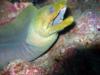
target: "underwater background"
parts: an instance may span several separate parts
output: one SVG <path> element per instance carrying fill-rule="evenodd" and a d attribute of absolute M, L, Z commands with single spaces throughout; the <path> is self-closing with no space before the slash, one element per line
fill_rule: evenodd
<path fill-rule="evenodd" d="M 58 34 L 62 35 L 60 41 L 58 41 L 54 47 L 50 49 L 52 51 L 51 52 L 48 53 L 51 54 L 50 58 L 53 59 L 53 60 L 49 62 L 49 63 L 53 61 L 55 62 L 55 65 L 54 65 L 52 70 L 49 71 L 50 75 L 100 75 L 100 0 L 68 0 L 67 4 L 68 6 L 68 10 L 66 10 L 66 14 L 64 16 L 65 18 L 69 16 L 67 15 L 71 15 L 70 14 L 74 16 L 75 20 L 75 22 L 68 28 L 67 28 Z M 24 2 L 22 1 L 28 2 L 26 1 L 31 2 L 38 7 L 41 7 L 48 4 L 53 2 L 53 0 L 8 0 L 12 2 L 12 3 L 17 2 Z M 55 50 L 61 50 L 66 49 L 66 47 L 68 47 L 67 54 L 66 51 L 63 55 L 63 52 L 60 56 L 58 51 L 58 55 L 57 52 Z M 84 45 L 82 46 L 84 47 L 77 47 L 81 45 L 80 44 Z M 67 32 L 65 31 L 70 31 L 69 33 L 65 34 Z M 73 43 L 72 38 L 74 38 L 74 42 Z M 65 42 L 61 43 L 63 39 L 64 41 Z M 77 23 L 80 26 L 76 26 Z M 41 61 L 42 64 L 45 61 Z M 66 41 L 68 44 L 65 45 Z M 36 63 L 39 64 L 41 63 L 37 63 L 37 61 L 36 60 Z M 81 39 L 77 41 L 77 39 Z M 72 44 L 76 43 L 75 44 L 75 45 Z M 57 59 L 56 57 L 57 54 Z M 43 58 L 46 59 L 48 58 Z M 45 65 L 48 66 L 50 65 Z M 5 75 L 7 75 L 6 73 Z M 38 73 L 37 75 L 39 75 Z M 40 75 L 42 75 L 41 73 Z"/>

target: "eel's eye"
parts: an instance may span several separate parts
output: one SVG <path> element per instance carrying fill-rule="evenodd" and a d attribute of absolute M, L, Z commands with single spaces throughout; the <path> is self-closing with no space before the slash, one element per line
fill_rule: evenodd
<path fill-rule="evenodd" d="M 50 13 L 53 13 L 54 12 L 54 8 L 52 7 L 48 8 L 50 9 Z"/>

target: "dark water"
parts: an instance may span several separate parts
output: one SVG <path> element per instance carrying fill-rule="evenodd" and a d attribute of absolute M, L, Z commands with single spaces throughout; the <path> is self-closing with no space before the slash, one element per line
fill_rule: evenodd
<path fill-rule="evenodd" d="M 53 75 L 100 75 L 100 50 L 99 52 L 100 48 L 96 48 L 96 47 L 91 49 L 85 50 L 83 50 L 77 49 L 77 51 L 75 55 L 73 57 L 65 59 L 61 62 L 63 62 L 63 64 L 61 64 L 61 68 L 62 67 L 60 71 L 62 72 L 56 73 L 58 72 L 54 72 Z"/>

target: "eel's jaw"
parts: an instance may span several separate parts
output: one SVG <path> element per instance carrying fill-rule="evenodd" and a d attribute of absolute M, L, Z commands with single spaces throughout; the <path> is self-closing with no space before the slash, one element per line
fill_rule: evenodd
<path fill-rule="evenodd" d="M 42 31 L 39 32 L 42 34 L 42 36 L 47 37 L 51 36 L 51 35 L 53 35 L 53 34 L 57 34 L 57 32 L 58 32 L 64 29 L 65 28 L 72 24 L 74 20 L 72 16 L 70 16 L 69 17 L 63 20 L 64 14 L 65 14 L 67 7 L 63 7 L 62 9 L 59 10 L 59 12 L 57 12 L 55 11 L 52 15 L 46 18 L 49 18 L 48 24 L 47 27 L 45 27 L 45 30 L 43 32 Z M 45 25 L 44 26 L 45 26 Z"/>
<path fill-rule="evenodd" d="M 60 23 L 48 28 L 48 32 L 50 32 L 47 34 L 51 35 L 60 31 L 69 26 L 73 23 L 74 20 L 72 16 L 69 16 L 68 18 L 64 20 Z"/>

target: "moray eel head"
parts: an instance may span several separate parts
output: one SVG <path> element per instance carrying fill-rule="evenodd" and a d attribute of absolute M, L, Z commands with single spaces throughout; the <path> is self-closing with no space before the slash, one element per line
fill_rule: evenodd
<path fill-rule="evenodd" d="M 57 39 L 58 33 L 58 32 L 62 30 L 66 27 L 70 25 L 72 25 L 70 24 L 74 21 L 72 16 L 70 16 L 67 18 L 63 20 L 64 15 L 67 8 L 65 2 L 61 0 L 60 1 L 44 6 L 38 9 L 37 10 L 36 15 L 32 22 L 31 23 L 29 31 L 29 35 L 27 39 L 27 42 L 31 44 L 35 44 L 35 45 L 44 47 L 44 49 L 47 45 L 47 47 L 49 46 L 50 48 L 50 44 L 51 46 L 53 42 Z M 36 41 L 40 40 L 39 41 L 39 42 Z"/>
<path fill-rule="evenodd" d="M 36 25 L 37 29 L 36 31 L 42 36 L 44 37 L 48 37 L 53 34 L 55 34 L 60 31 L 64 29 L 66 27 L 70 25 L 72 25 L 70 24 L 74 21 L 72 16 L 70 16 L 67 18 L 63 20 L 64 15 L 67 8 L 65 4 L 63 3 L 65 2 L 58 2 L 60 3 L 56 3 L 49 5 L 46 6 L 42 8 L 41 7 L 37 14 L 40 16 L 36 17 L 36 21 L 38 21 L 35 23 L 39 25 Z"/>

